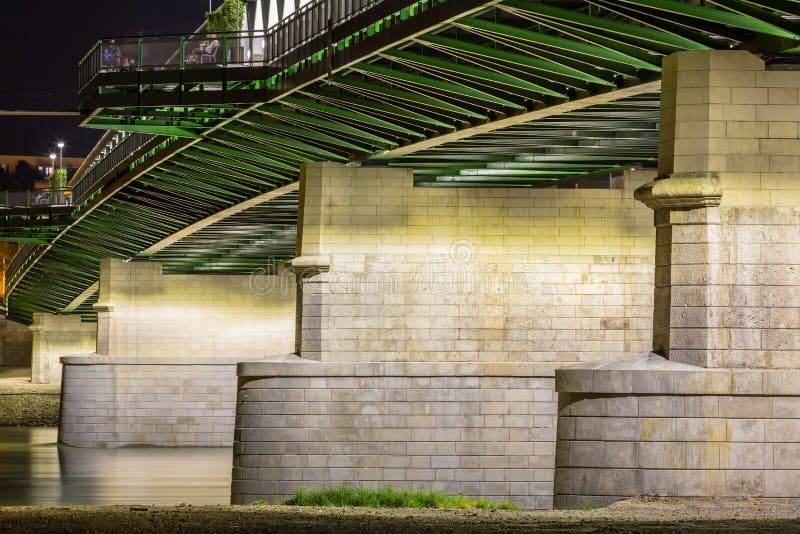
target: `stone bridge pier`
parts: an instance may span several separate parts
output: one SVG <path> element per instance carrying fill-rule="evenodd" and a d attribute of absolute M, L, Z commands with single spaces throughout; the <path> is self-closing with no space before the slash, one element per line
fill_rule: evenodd
<path fill-rule="evenodd" d="M 109 448 L 127 446 L 231 446 L 233 438 L 236 385 L 236 364 L 241 361 L 265 358 L 290 352 L 294 346 L 295 283 L 293 274 L 249 276 L 237 275 L 164 274 L 160 262 L 103 259 L 100 266 L 99 294 L 97 303 L 96 352 L 62 357 L 63 371 L 59 443 L 81 447 Z M 78 328 L 67 321 L 78 317 L 63 316 L 39 322 L 55 338 L 68 327 Z"/>
<path fill-rule="evenodd" d="M 630 171 L 617 189 L 415 188 L 411 169 L 318 163 L 306 165 L 301 178 L 298 256 L 293 263 L 301 290 L 298 296 L 298 357 L 280 362 L 245 362 L 240 364 L 232 491 L 234 504 L 289 496 L 298 487 L 348 484 L 432 490 L 512 501 L 527 508 L 552 507 L 556 426 L 555 369 L 567 365 L 647 352 L 651 337 L 654 233 L 650 210 L 633 199 L 633 189 L 656 177 L 654 171 Z"/>
<path fill-rule="evenodd" d="M 800 498 L 800 148 L 800 72 L 767 70 L 760 59 L 744 51 L 680 52 L 665 59 L 662 95 L 659 178 L 637 190 L 636 198 L 653 210 L 656 229 L 653 354 L 644 360 L 594 362 L 555 372 L 559 402 L 555 479 L 555 506 L 602 505 L 639 494 L 690 497 L 739 496 Z"/>

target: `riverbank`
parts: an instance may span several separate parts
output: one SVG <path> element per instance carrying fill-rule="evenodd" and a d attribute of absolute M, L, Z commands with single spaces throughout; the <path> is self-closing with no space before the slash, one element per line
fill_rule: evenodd
<path fill-rule="evenodd" d="M 544 511 L 536 512 L 457 510 L 374 510 L 263 506 L 112 506 L 72 507 L 0 507 L 0 532 L 30 533 L 45 532 L 212 532 L 256 531 L 288 533 L 364 533 L 373 532 L 406 534 L 431 533 L 486 534 L 527 532 L 539 530 L 553 533 L 593 532 L 640 532 L 644 533 L 669 532 L 715 533 L 726 532 L 790 532 L 800 530 L 800 502 L 769 502 L 765 500 L 702 500 L 646 499 L 618 503 L 607 508 L 587 511 Z"/>
<path fill-rule="evenodd" d="M 30 382 L 30 368 L 8 368 L 0 368 L 0 426 L 25 426 L 48 427 L 58 426 L 60 397 L 60 384 L 34 384 Z"/>

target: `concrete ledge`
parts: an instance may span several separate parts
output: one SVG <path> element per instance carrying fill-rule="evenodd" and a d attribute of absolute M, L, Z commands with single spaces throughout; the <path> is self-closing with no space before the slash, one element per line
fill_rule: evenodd
<path fill-rule="evenodd" d="M 581 364 L 555 371 L 556 391 L 563 393 L 686 395 L 800 395 L 800 369 L 736 369 L 704 368 L 669 361 L 655 354 L 651 354 L 645 357 L 601 363 Z"/>
<path fill-rule="evenodd" d="M 60 358 L 62 364 L 69 365 L 233 365 L 250 358 L 224 356 L 216 357 L 199 357 L 195 358 L 181 357 L 123 357 L 109 356 L 94 354 L 83 354 L 79 355 L 74 355 L 64 356 Z"/>
<path fill-rule="evenodd" d="M 559 364 L 519 362 L 391 362 L 324 362 L 299 358 L 294 354 L 257 361 L 245 361 L 238 364 L 237 373 L 240 378 L 264 378 L 318 376 L 355 376 L 359 377 L 376 376 L 417 377 L 438 376 L 447 377 L 458 376 L 471 377 L 489 376 L 528 377 L 554 377 Z"/>

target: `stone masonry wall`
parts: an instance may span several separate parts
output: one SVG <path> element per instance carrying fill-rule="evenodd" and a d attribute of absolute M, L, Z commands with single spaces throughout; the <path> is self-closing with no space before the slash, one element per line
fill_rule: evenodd
<path fill-rule="evenodd" d="M 76 354 L 94 353 L 96 346 L 96 323 L 82 323 L 80 315 L 59 315 L 44 313 L 33 313 L 33 324 L 29 327 L 33 340 L 32 345 L 31 382 L 36 383 L 60 383 L 62 371 L 60 357 Z"/>
<path fill-rule="evenodd" d="M 332 361 L 523 361 L 571 363 L 649 351 L 651 342 L 654 232 L 651 211 L 633 200 L 632 189 L 654 175 L 646 172 L 631 173 L 620 190 L 546 189 L 413 188 L 411 172 L 405 169 L 349 168 L 334 164 L 306 165 L 301 191 L 303 203 L 298 264 L 329 270 L 316 276 L 304 275 L 300 351 L 304 358 Z"/>
<path fill-rule="evenodd" d="M 298 487 L 349 484 L 434 489 L 497 499 L 506 497 L 527 508 L 551 507 L 556 413 L 552 377 L 553 369 L 569 363 L 648 352 L 651 339 L 654 234 L 651 211 L 633 201 L 633 188 L 654 175 L 634 172 L 621 190 L 509 189 L 414 189 L 411 170 L 345 166 L 325 163 L 305 165 L 302 178 L 298 257 L 292 264 L 302 281 L 299 311 L 299 348 L 302 360 L 273 363 L 243 363 L 238 368 L 240 384 L 234 452 L 233 503 L 244 503 L 261 498 L 278 499 Z"/>
<path fill-rule="evenodd" d="M 763 60 L 744 51 L 713 51 L 709 52 L 680 52 L 664 59 L 659 171 L 665 191 L 679 181 L 703 183 L 706 191 L 686 189 L 681 203 L 670 197 L 667 204 L 655 204 L 657 235 L 654 349 L 675 361 L 710 367 L 800 367 L 800 231 L 800 71 L 766 70 Z"/>
<path fill-rule="evenodd" d="M 61 415 L 59 430 L 59 443 L 79 447 L 110 448 L 129 446 L 230 446 L 233 440 L 236 387 L 236 358 L 215 357 L 210 359 L 138 358 L 91 356 L 62 357 L 63 369 Z"/>
<path fill-rule="evenodd" d="M 163 275 L 158 262 L 124 262 L 119 260 L 103 259 L 101 265 L 99 300 L 95 307 L 98 311 L 98 331 L 97 352 L 104 355 L 138 357 L 185 357 L 190 358 L 228 356 L 256 358 L 289 352 L 294 349 L 295 309 L 295 286 L 293 276 L 261 276 L 257 277 L 222 275 Z"/>
<path fill-rule="evenodd" d="M 780 370 L 706 369 L 672 362 L 653 356 L 649 360 L 585 365 L 556 372 L 556 386 L 559 392 L 558 439 L 556 449 L 555 504 L 556 508 L 573 508 L 585 505 L 604 506 L 618 500 L 645 495 L 684 497 L 736 497 L 799 498 L 800 492 L 800 370 Z"/>
<path fill-rule="evenodd" d="M 297 487 L 331 486 L 346 483 L 362 486 L 433 490 L 498 500 L 507 498 L 524 508 L 550 508 L 552 504 L 555 425 L 552 369 L 529 363 L 484 364 L 462 363 L 323 363 L 297 359 L 284 362 L 246 362 L 239 365 L 240 386 L 238 397 L 232 492 L 232 504 L 246 504 L 258 499 L 278 500 L 290 496 Z"/>
<path fill-rule="evenodd" d="M 32 334 L 26 326 L 4 318 L 0 318 L 0 366 L 19 367 L 27 367 L 31 365 L 32 349 Z"/>

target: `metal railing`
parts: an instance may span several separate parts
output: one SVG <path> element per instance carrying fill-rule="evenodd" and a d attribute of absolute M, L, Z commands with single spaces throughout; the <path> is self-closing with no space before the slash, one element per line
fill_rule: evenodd
<path fill-rule="evenodd" d="M 15 283 L 19 273 L 26 265 L 40 245 L 29 243 L 25 243 L 11 261 L 6 269 L 5 282 L 6 280 L 5 294 L 8 295 L 10 289 Z"/>
<path fill-rule="evenodd" d="M 397 15 L 396 19 L 405 20 L 400 10 L 422 12 L 438 4 L 443 4 L 448 0 L 318 0 L 304 6 L 266 31 L 222 34 L 200 34 L 104 39 L 97 42 L 79 63 L 79 82 L 82 91 L 100 73 L 106 72 L 185 69 L 217 67 L 266 66 L 287 69 L 320 52 L 331 61 L 331 54 L 336 54 L 336 41 L 352 31 L 359 31 L 372 23 L 383 21 L 390 15 Z M 113 170 L 159 136 L 141 133 L 127 134 L 119 133 L 127 136 L 115 143 L 111 142 L 73 187 L 73 197 L 76 205 L 80 205 Z M 368 17 L 361 15 L 382 4 L 386 6 L 385 12 Z M 215 40 L 219 43 L 219 47 L 205 48 Z"/>
<path fill-rule="evenodd" d="M 99 160 L 84 173 L 80 180 L 73 187 L 73 193 L 75 204 L 80 203 L 86 195 L 114 169 L 121 163 L 128 159 L 143 146 L 147 143 L 157 138 L 155 134 L 133 133 L 131 134 L 120 134 L 125 136 L 120 141 L 109 146 L 106 153 L 101 155 Z"/>
<path fill-rule="evenodd" d="M 122 38 L 109 38 L 98 41 L 81 60 L 78 67 L 79 89 L 84 90 L 98 73 L 113 72 L 185 69 L 215 67 L 268 66 L 280 65 L 285 56 L 304 44 L 325 34 L 333 27 L 380 3 L 385 0 L 318 0 L 303 7 L 282 21 L 264 31 L 236 32 L 232 33 L 149 36 Z"/>
<path fill-rule="evenodd" d="M 41 206 L 68 206 L 72 205 L 73 192 L 71 188 L 47 188 L 45 189 L 34 189 L 15 191 L 0 191 L 0 215 L 3 215 L 2 208 L 19 208 Z"/>

